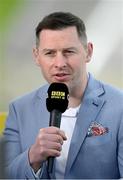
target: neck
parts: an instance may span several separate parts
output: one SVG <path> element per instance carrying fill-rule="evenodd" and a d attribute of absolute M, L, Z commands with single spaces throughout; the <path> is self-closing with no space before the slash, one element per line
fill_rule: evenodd
<path fill-rule="evenodd" d="M 68 107 L 76 107 L 80 105 L 82 101 L 83 97 L 87 84 L 88 80 L 87 75 L 80 84 L 79 82 L 79 85 L 71 88 L 70 90 L 69 99 L 69 103 Z"/>

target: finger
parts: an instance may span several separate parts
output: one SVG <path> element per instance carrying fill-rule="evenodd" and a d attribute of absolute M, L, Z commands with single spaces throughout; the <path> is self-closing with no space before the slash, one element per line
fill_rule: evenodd
<path fill-rule="evenodd" d="M 43 134 L 43 133 L 38 136 L 39 143 L 42 142 L 46 141 L 57 142 L 58 143 L 63 144 L 63 139 L 61 135 L 57 134 Z"/>
<path fill-rule="evenodd" d="M 67 140 L 67 138 L 64 131 L 62 129 L 61 131 L 60 129 L 59 134 L 62 136 L 63 140 Z"/>
<path fill-rule="evenodd" d="M 54 150 L 61 151 L 62 149 L 62 145 L 59 143 L 48 141 L 47 141 L 45 145 L 46 148 Z"/>
<path fill-rule="evenodd" d="M 67 138 L 64 131 L 63 131 L 56 127 L 53 126 L 49 127 L 40 129 L 40 134 L 51 134 L 49 135 L 54 134 L 58 134 L 64 139 L 62 140 L 67 140 Z"/>
<path fill-rule="evenodd" d="M 54 135 L 50 135 L 47 139 L 52 140 L 54 142 L 60 143 L 62 145 L 64 140 L 62 136 L 58 134 L 52 134 Z"/>
<path fill-rule="evenodd" d="M 59 132 L 60 129 L 56 127 L 52 126 L 44 128 L 42 128 L 40 129 L 40 133 L 54 134 L 60 133 Z"/>
<path fill-rule="evenodd" d="M 57 150 L 56 148 L 52 148 L 42 147 L 40 148 L 40 152 L 43 156 L 44 157 L 46 158 L 50 156 L 57 157 L 61 155 L 60 151 L 61 153 L 61 151 Z"/>
<path fill-rule="evenodd" d="M 62 154 L 60 153 L 62 152 L 52 149 L 50 150 L 49 150 L 47 154 L 48 154 L 48 157 L 58 157 Z"/>

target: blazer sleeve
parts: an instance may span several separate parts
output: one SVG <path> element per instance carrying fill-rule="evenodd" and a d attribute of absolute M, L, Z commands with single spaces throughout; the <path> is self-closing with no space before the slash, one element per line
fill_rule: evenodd
<path fill-rule="evenodd" d="M 122 115 L 119 131 L 118 138 L 118 145 L 119 143 L 118 148 L 118 162 L 120 174 L 120 178 L 123 178 L 123 112 Z"/>
<path fill-rule="evenodd" d="M 9 108 L 9 113 L 8 117 L 6 121 L 6 125 L 4 133 L 4 137 L 5 155 L 5 170 L 7 175 L 7 179 L 8 178 L 16 179 L 14 178 L 21 179 L 19 178 L 25 179 L 25 178 L 29 179 L 30 178 L 34 178 L 34 175 L 30 166 L 28 158 L 28 150 L 30 149 L 26 149 L 23 153 L 21 147 L 21 142 L 19 132 L 19 126 L 17 118 L 17 115 L 13 104 L 11 104 Z"/>

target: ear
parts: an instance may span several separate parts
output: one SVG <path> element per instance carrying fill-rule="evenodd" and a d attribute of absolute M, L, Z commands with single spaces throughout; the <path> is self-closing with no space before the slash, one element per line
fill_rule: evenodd
<path fill-rule="evenodd" d="M 35 47 L 34 49 L 33 47 L 33 55 L 35 64 L 38 66 L 40 65 L 39 58 L 39 49 Z"/>
<path fill-rule="evenodd" d="M 90 41 L 87 45 L 87 62 L 90 62 L 93 52 L 93 45 Z"/>

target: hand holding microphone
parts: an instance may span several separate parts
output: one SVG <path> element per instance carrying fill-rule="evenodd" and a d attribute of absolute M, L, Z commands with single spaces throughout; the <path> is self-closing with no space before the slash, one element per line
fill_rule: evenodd
<path fill-rule="evenodd" d="M 69 92 L 67 86 L 65 84 L 61 83 L 55 83 L 51 84 L 48 90 L 48 98 L 46 100 L 46 104 L 47 108 L 50 113 L 50 119 L 49 126 L 53 126 L 58 127 L 60 128 L 61 118 L 61 114 L 67 109 L 68 105 L 68 96 Z M 48 172 L 51 173 L 52 173 L 53 167 L 54 159 L 52 156 L 48 158 Z"/>
<path fill-rule="evenodd" d="M 42 163 L 48 159 L 48 170 L 50 174 L 52 171 L 54 159 L 54 157 L 56 157 L 60 156 L 60 152 L 62 148 L 63 141 L 67 139 L 64 132 L 63 131 L 59 129 L 61 121 L 61 114 L 67 109 L 68 103 L 68 90 L 66 85 L 61 83 L 54 83 L 50 85 L 48 91 L 48 97 L 46 100 L 46 104 L 47 108 L 50 113 L 50 117 L 49 126 L 51 127 L 47 127 L 42 129 L 41 128 L 35 142 L 35 144 L 33 144 L 29 151 L 29 160 L 31 165 L 35 171 L 35 172 L 41 167 L 41 163 Z"/>

